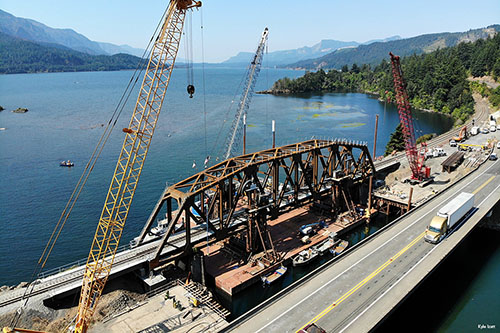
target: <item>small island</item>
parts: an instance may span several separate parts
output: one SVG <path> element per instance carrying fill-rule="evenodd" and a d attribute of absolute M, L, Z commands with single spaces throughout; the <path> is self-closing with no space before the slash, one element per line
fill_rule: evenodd
<path fill-rule="evenodd" d="M 490 38 L 470 43 L 463 42 L 453 47 L 444 48 L 428 53 L 420 55 L 411 55 L 402 58 L 401 62 L 407 87 L 408 98 L 413 108 L 421 110 L 441 113 L 452 117 L 455 121 L 455 125 L 463 125 L 474 113 L 474 101 L 473 94 L 478 93 L 484 97 L 489 97 L 490 102 L 494 108 L 498 108 L 500 104 L 500 88 L 489 88 L 477 81 L 469 82 L 475 78 L 491 75 L 493 81 L 497 81 L 500 77 L 500 66 L 498 46 L 500 42 L 500 33 Z M 385 59 L 378 64 L 363 64 L 359 66 L 355 63 L 349 68 L 347 64 L 341 68 L 319 69 L 315 72 L 307 71 L 303 76 L 293 79 L 285 77 L 276 81 L 270 89 L 257 93 L 266 94 L 281 95 L 311 93 L 358 92 L 376 96 L 383 101 L 395 103 L 392 71 L 390 62 Z"/>
<path fill-rule="evenodd" d="M 26 108 L 22 108 L 20 107 L 15 110 L 12 110 L 12 112 L 17 113 L 24 113 L 28 112 L 28 109 Z"/>

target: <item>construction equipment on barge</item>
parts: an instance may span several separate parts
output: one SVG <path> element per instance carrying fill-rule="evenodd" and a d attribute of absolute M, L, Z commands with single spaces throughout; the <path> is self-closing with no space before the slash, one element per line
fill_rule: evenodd
<path fill-rule="evenodd" d="M 307 141 L 234 157 L 221 162 L 202 171 L 165 189 L 144 227 L 137 241 L 137 245 L 141 246 L 162 208 L 166 205 L 167 230 L 159 240 L 155 254 L 150 263 L 150 268 L 157 267 L 190 254 L 196 244 L 191 235 L 193 226 L 204 227 L 211 236 L 217 240 L 226 239 L 232 235 L 244 234 L 241 239 L 246 257 L 263 252 L 269 262 L 276 262 L 277 258 L 272 256 L 274 245 L 267 228 L 268 218 L 275 218 L 291 209 L 309 204 L 316 204 L 326 213 L 336 217 L 341 211 L 355 210 L 354 201 L 360 201 L 359 189 L 363 184 L 368 188 L 368 183 L 375 170 L 368 148 L 365 143 L 345 140 L 313 140 Z M 163 256 L 164 249 L 168 246 L 175 227 L 183 218 L 185 227 L 184 235 L 185 241 L 169 251 L 169 256 Z"/>

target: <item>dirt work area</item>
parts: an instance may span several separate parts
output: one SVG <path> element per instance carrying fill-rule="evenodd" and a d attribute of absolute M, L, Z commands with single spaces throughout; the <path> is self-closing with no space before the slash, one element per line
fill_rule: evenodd
<path fill-rule="evenodd" d="M 57 309 L 45 306 L 39 302 L 28 302 L 15 327 L 52 332 L 59 332 L 64 331 L 71 325 L 77 314 L 77 305 L 79 294 L 65 298 L 57 303 Z M 144 300 L 145 296 L 139 291 L 134 289 L 136 283 L 125 278 L 120 280 L 112 281 L 107 288 L 108 292 L 102 295 L 92 320 L 91 324 L 101 321 L 125 310 Z M 10 312 L 0 316 L 0 327 L 11 326 L 15 312 Z"/>
<path fill-rule="evenodd" d="M 378 196 L 385 197 L 406 204 L 409 198 L 410 188 L 413 187 L 412 205 L 417 205 L 421 202 L 442 191 L 452 184 L 475 170 L 479 165 L 487 160 L 491 152 L 499 152 L 498 148 L 494 148 L 496 144 L 500 139 L 500 131 L 495 131 L 484 134 L 471 135 L 461 143 L 468 145 L 461 149 L 465 155 L 462 162 L 450 173 L 443 171 L 442 163 L 451 155 L 460 149 L 459 145 L 451 147 L 448 137 L 443 138 L 438 141 L 441 136 L 434 140 L 432 148 L 429 148 L 430 153 L 436 149 L 442 149 L 446 154 L 437 157 L 429 156 L 425 161 L 425 166 L 431 167 L 431 176 L 434 180 L 426 186 L 411 185 L 405 182 L 412 175 L 409 166 L 407 158 L 400 159 L 401 164 L 399 169 L 387 175 L 385 179 L 385 186 L 378 188 L 375 192 Z M 475 115 L 478 125 L 481 125 L 485 116 L 490 114 L 488 100 L 479 96 L 478 94 L 474 94 L 476 114 Z M 458 133 L 459 129 L 454 129 L 450 132 Z M 483 146 L 490 148 L 484 149 L 480 148 Z"/>

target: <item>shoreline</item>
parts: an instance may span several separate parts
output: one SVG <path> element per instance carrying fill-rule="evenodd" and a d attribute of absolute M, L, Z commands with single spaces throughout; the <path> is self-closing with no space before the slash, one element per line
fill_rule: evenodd
<path fill-rule="evenodd" d="M 330 93 L 360 93 L 368 95 L 376 98 L 380 102 L 385 102 L 385 100 L 380 97 L 380 93 L 374 91 L 361 90 L 357 91 L 333 91 L 335 92 L 327 91 L 306 92 L 309 93 L 315 94 L 323 93 L 321 94 Z M 258 91 L 254 93 L 259 94 L 267 94 L 276 96 L 283 95 L 298 95 L 302 93 L 293 93 L 288 90 L 281 90 L 275 91 L 271 89 L 267 89 L 269 90 Z M 412 109 L 430 113 L 437 113 L 452 119 L 456 122 L 459 119 L 456 119 L 450 114 L 443 113 L 435 110 L 430 109 L 418 108 L 410 104 Z M 390 104 L 397 105 L 393 101 L 388 103 Z M 455 127 L 457 124 L 452 125 Z"/>

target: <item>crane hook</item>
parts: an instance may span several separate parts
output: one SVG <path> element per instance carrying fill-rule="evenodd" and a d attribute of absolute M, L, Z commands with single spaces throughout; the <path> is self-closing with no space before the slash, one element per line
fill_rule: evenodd
<path fill-rule="evenodd" d="M 195 89 L 194 85 L 190 84 L 187 87 L 187 91 L 190 96 L 188 97 L 193 98 L 193 94 L 195 93 Z"/>

